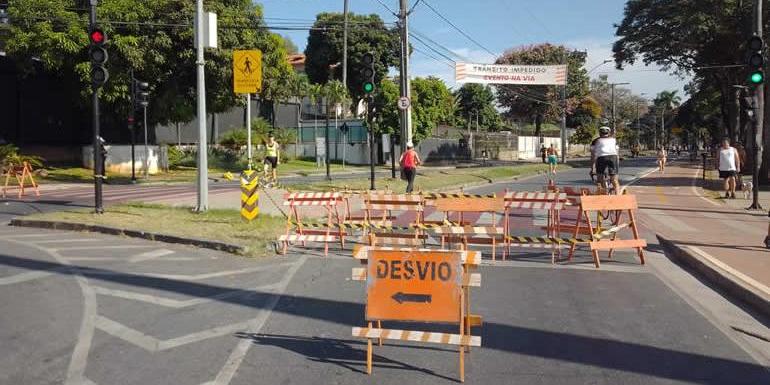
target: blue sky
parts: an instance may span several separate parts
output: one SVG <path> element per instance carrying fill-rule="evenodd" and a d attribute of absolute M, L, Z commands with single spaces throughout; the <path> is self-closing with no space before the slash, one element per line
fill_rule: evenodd
<path fill-rule="evenodd" d="M 424 4 L 418 4 L 410 17 L 410 26 L 415 32 L 427 37 L 461 56 L 474 62 L 490 62 L 495 59 L 485 49 L 498 54 L 509 48 L 535 43 L 548 42 L 567 45 L 571 48 L 588 51 L 587 69 L 591 69 L 605 59 L 610 58 L 615 29 L 612 24 L 622 21 L 624 0 L 425 0 L 449 20 L 481 44 L 483 48 L 470 41 L 437 16 Z M 639 64 L 621 71 L 614 70 L 613 63 L 607 63 L 597 68 L 590 76 L 608 75 L 611 82 L 631 82 L 630 88 L 637 93 L 645 93 L 648 98 L 663 90 L 675 89 L 682 93 L 682 88 L 686 81 L 660 71 L 655 67 L 649 67 Z M 276 25 L 289 22 L 312 22 L 318 12 L 342 12 L 343 0 L 262 0 L 267 23 Z M 412 76 L 434 75 L 446 80 L 449 86 L 454 86 L 453 71 L 446 60 L 436 61 L 440 56 L 426 48 L 419 42 L 411 41 L 418 50 L 412 54 Z M 367 14 L 377 13 L 388 23 L 397 20 L 378 0 L 349 0 L 351 12 Z M 306 45 L 307 31 L 275 31 L 289 36 L 302 51 Z M 399 0 L 379 0 L 393 10 L 398 10 Z M 417 0 L 408 0 L 411 7 Z"/>

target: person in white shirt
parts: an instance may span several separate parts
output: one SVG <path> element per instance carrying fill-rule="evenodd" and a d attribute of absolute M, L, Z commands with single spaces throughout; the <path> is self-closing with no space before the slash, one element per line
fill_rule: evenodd
<path fill-rule="evenodd" d="M 619 148 L 615 137 L 610 136 L 611 129 L 605 126 L 599 127 L 599 137 L 593 140 L 591 144 L 591 159 L 592 169 L 597 175 L 599 189 L 602 189 L 604 185 L 604 173 L 606 171 L 610 178 L 616 194 L 620 193 L 619 181 L 617 176 L 618 168 L 618 152 Z"/>
<path fill-rule="evenodd" d="M 662 146 L 658 148 L 657 155 L 657 160 L 659 171 L 659 172 L 664 173 L 667 160 L 667 152 L 666 147 Z"/>
<path fill-rule="evenodd" d="M 721 147 L 718 152 L 718 163 L 717 167 L 719 172 L 719 177 L 724 179 L 725 199 L 735 199 L 736 180 L 736 176 L 740 171 L 740 160 L 738 152 L 735 148 L 730 145 L 730 138 L 723 138 Z"/>

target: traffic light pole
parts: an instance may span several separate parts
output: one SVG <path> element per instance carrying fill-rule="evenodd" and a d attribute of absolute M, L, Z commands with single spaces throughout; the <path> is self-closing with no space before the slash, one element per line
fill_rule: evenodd
<path fill-rule="evenodd" d="M 759 203 L 759 184 L 760 170 L 763 154 L 763 139 L 764 102 L 764 81 L 754 85 L 754 161 L 753 179 L 752 205 L 748 208 L 760 210 L 763 209 Z M 754 34 L 759 37 L 763 37 L 762 10 L 762 4 L 763 0 L 754 0 Z"/>
<path fill-rule="evenodd" d="M 131 86 L 131 106 L 129 116 L 129 120 L 131 152 L 131 182 L 136 184 L 135 165 L 135 133 L 136 125 L 135 121 L 136 103 L 136 81 L 134 77 L 133 69 L 130 70 Z"/>
<path fill-rule="evenodd" d="M 93 146 L 94 176 L 95 213 L 100 214 L 104 213 L 103 202 L 103 164 L 101 160 L 102 156 L 99 143 L 100 133 L 99 92 L 99 87 L 92 83 L 92 110 Z M 96 27 L 96 12 L 97 0 L 90 0 L 90 30 Z"/>
<path fill-rule="evenodd" d="M 144 151 L 145 155 L 144 170 L 144 178 L 147 179 L 149 178 L 149 167 L 150 163 L 149 158 L 148 137 L 147 120 L 147 106 L 146 102 L 143 106 L 143 120 L 144 142 Z"/>

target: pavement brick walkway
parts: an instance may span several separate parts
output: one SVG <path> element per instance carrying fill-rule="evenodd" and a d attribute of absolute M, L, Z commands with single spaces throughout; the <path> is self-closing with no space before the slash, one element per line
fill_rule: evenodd
<path fill-rule="evenodd" d="M 727 271 L 770 298 L 770 251 L 764 247 L 763 241 L 767 231 L 767 211 L 748 211 L 744 209 L 752 202 L 743 198 L 743 193 L 738 193 L 738 199 L 732 200 L 714 199 L 715 195 L 711 189 L 715 181 L 706 181 L 704 190 L 700 166 L 693 164 L 678 164 L 667 168 L 664 174 L 654 172 L 631 186 L 630 191 L 638 196 L 642 215 L 640 219 L 645 225 L 687 252 L 698 256 Z M 770 196 L 762 193 L 765 207 L 770 209 Z"/>

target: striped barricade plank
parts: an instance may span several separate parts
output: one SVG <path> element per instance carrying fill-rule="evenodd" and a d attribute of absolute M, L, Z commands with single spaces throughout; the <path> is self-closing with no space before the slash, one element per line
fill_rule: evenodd
<path fill-rule="evenodd" d="M 481 346 L 481 336 L 462 335 L 456 334 L 401 330 L 395 329 L 367 328 L 356 327 L 352 327 L 352 337 L 375 339 L 383 339 L 407 341 L 432 343 L 467 346 Z"/>
<path fill-rule="evenodd" d="M 392 251 L 424 252 L 444 252 L 461 253 L 460 257 L 462 264 L 475 265 L 479 265 L 481 262 L 481 252 L 464 250 L 461 251 L 457 250 L 446 250 L 438 249 L 420 248 L 398 247 L 389 247 L 385 246 L 381 247 L 365 246 L 359 246 L 354 248 L 352 256 L 356 259 L 361 260 L 368 260 L 369 252 L 373 250 Z"/>
<path fill-rule="evenodd" d="M 436 234 L 449 235 L 499 235 L 504 234 L 504 227 L 488 226 L 441 226 L 433 229 Z"/>
<path fill-rule="evenodd" d="M 392 203 L 381 203 L 375 202 L 373 203 L 369 202 L 365 204 L 367 210 L 381 210 L 404 211 L 423 211 L 423 207 L 422 204 L 414 204 Z"/>
<path fill-rule="evenodd" d="M 279 241 L 288 242 L 297 242 L 301 241 L 314 242 L 323 242 L 327 243 L 337 241 L 338 237 L 334 235 L 316 235 L 294 234 L 284 235 L 279 236 Z"/>

